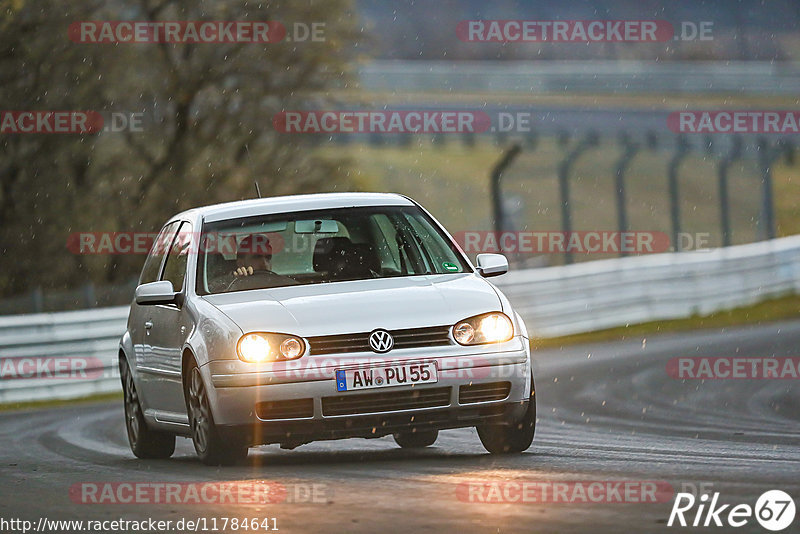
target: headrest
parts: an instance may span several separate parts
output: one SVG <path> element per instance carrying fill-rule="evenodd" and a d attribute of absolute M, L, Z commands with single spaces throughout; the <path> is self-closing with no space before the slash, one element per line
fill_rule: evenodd
<path fill-rule="evenodd" d="M 325 238 L 319 238 L 315 244 L 313 256 L 313 269 L 317 272 L 326 272 L 338 270 L 337 266 L 341 266 L 346 258 L 347 252 L 352 248 L 352 243 L 349 238 L 342 236 L 337 237 Z"/>
<path fill-rule="evenodd" d="M 268 236 L 265 234 L 250 234 L 240 241 L 237 248 L 237 254 L 255 254 L 259 255 L 272 256 L 272 248 Z"/>

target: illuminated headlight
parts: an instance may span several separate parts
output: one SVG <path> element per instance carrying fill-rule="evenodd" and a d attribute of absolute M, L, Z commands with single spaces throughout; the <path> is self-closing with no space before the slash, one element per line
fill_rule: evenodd
<path fill-rule="evenodd" d="M 456 341 L 462 345 L 473 345 L 502 342 L 510 340 L 513 336 L 513 325 L 511 321 L 505 314 L 498 312 L 492 312 L 463 320 L 456 324 L 453 329 L 453 335 Z"/>
<path fill-rule="evenodd" d="M 248 333 L 240 338 L 237 345 L 238 356 L 243 361 L 251 363 L 262 363 L 296 359 L 302 356 L 305 351 L 305 346 L 303 340 L 295 336 L 269 333 Z"/>

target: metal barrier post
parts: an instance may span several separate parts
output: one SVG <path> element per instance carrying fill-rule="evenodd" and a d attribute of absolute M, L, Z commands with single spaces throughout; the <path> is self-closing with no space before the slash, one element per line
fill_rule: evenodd
<path fill-rule="evenodd" d="M 503 171 L 507 168 L 521 151 L 521 146 L 515 143 L 507 150 L 492 170 L 490 178 L 490 187 L 491 191 L 494 220 L 494 227 L 495 231 L 498 236 L 503 232 L 506 227 L 506 219 L 502 199 L 502 195 L 501 180 Z"/>
<path fill-rule="evenodd" d="M 623 146 L 623 152 L 616 165 L 615 184 L 617 211 L 617 225 L 620 233 L 626 232 L 628 228 L 628 223 L 626 205 L 625 185 L 624 176 L 628 166 L 639 150 L 639 146 L 633 142 L 627 133 L 623 133 L 620 137 L 620 142 Z M 620 256 L 626 256 L 627 252 L 620 246 Z"/>
<path fill-rule="evenodd" d="M 561 207 L 562 225 L 562 229 L 567 239 L 572 231 L 571 211 L 569 181 L 569 175 L 573 164 L 576 162 L 580 155 L 588 149 L 597 145 L 598 139 L 596 132 L 590 131 L 566 156 L 559 165 L 558 174 Z M 569 264 L 573 263 L 572 253 L 568 250 L 565 253 L 565 263 Z"/>
<path fill-rule="evenodd" d="M 729 205 L 728 180 L 728 173 L 730 165 L 741 157 L 742 153 L 742 138 L 738 135 L 733 137 L 731 151 L 720 160 L 718 170 L 721 227 L 722 237 L 722 246 L 727 247 L 731 246 L 731 229 Z"/>
<path fill-rule="evenodd" d="M 668 177 L 670 200 L 670 208 L 672 227 L 672 238 L 675 251 L 680 251 L 680 198 L 679 193 L 678 170 L 683 160 L 689 152 L 689 146 L 684 134 L 677 137 L 677 146 L 676 151 L 669 163 L 668 172 Z"/>

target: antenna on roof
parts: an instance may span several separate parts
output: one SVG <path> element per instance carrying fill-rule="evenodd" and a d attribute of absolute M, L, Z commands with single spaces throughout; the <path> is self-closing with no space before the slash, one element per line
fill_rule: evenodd
<path fill-rule="evenodd" d="M 262 198 L 262 197 L 259 186 L 257 182 L 258 181 L 254 181 L 256 192 L 258 198 Z"/>

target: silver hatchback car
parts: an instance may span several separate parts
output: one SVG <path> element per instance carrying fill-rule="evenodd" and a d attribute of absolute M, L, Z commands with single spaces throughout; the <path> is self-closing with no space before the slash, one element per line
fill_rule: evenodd
<path fill-rule="evenodd" d="M 400 447 L 424 447 L 434 444 L 439 430 L 475 426 L 486 449 L 493 453 L 522 452 L 532 444 L 536 414 L 529 340 L 525 326 L 504 295 L 484 278 L 507 272 L 506 258 L 492 254 L 479 255 L 474 267 L 441 225 L 415 201 L 397 194 L 348 193 L 293 196 L 243 201 L 194 209 L 176 215 L 161 229 L 143 268 L 119 351 L 127 433 L 133 454 L 141 458 L 165 458 L 173 455 L 176 435 L 191 437 L 201 461 L 215 465 L 236 463 L 246 458 L 249 446 L 276 443 L 287 449 L 316 440 L 393 435 Z"/>

